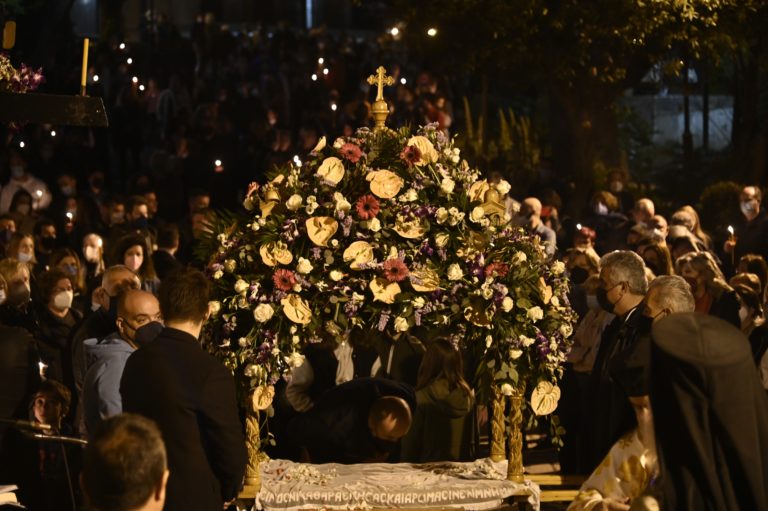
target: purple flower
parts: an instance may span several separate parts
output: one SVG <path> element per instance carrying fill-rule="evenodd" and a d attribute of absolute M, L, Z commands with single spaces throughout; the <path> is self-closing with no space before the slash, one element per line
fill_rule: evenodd
<path fill-rule="evenodd" d="M 384 331 L 390 318 L 390 311 L 388 310 L 382 310 L 379 317 L 378 326 L 378 330 L 380 331 Z"/>
<path fill-rule="evenodd" d="M 320 260 L 322 257 L 322 249 L 318 247 L 313 247 L 311 250 L 311 257 L 315 260 Z"/>

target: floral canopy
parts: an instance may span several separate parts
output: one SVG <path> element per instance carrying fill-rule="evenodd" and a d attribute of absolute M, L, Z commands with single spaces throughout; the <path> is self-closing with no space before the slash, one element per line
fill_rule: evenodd
<path fill-rule="evenodd" d="M 259 395 L 303 361 L 302 349 L 329 334 L 340 338 L 375 330 L 391 336 L 422 326 L 448 330 L 454 342 L 473 353 L 478 366 L 475 388 L 485 396 L 493 387 L 511 391 L 536 387 L 532 410 L 541 416 L 553 412 L 560 391 L 554 386 L 562 371 L 575 317 L 566 297 L 568 286 L 563 263 L 548 260 L 539 239 L 512 225 L 503 203 L 510 186 L 506 181 L 490 183 L 460 157 L 459 148 L 431 124 L 413 134 L 408 130 L 362 129 L 327 146 L 324 137 L 306 160 L 274 171 L 266 185 L 252 184 L 243 206 L 251 213 L 223 224 L 215 234 L 216 246 L 208 268 L 218 299 L 210 304 L 214 316 L 209 325 L 209 348 L 239 376 L 245 390 L 257 390 Z"/>

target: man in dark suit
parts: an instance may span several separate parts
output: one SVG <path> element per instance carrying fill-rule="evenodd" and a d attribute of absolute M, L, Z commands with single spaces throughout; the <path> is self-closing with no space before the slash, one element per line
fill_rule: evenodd
<path fill-rule="evenodd" d="M 161 284 L 158 296 L 165 327 L 154 341 L 139 349 L 128 358 L 121 382 L 121 392 L 124 411 L 143 415 L 156 421 L 162 433 L 167 449 L 170 474 L 165 511 L 219 510 L 236 497 L 241 487 L 246 463 L 245 442 L 238 413 L 234 380 L 231 374 L 222 363 L 203 351 L 197 339 L 208 314 L 209 283 L 203 273 L 195 270 L 185 270 L 169 274 Z"/>
<path fill-rule="evenodd" d="M 157 250 L 152 253 L 152 259 L 157 276 L 162 281 L 168 274 L 182 266 L 180 262 L 176 259 L 175 255 L 178 250 L 180 237 L 178 227 L 174 224 L 165 224 L 160 226 L 157 232 Z"/>
<path fill-rule="evenodd" d="M 360 378 L 339 385 L 325 392 L 310 411 L 296 417 L 289 425 L 286 439 L 294 449 L 294 457 L 302 462 L 321 463 L 362 463 L 387 461 L 397 450 L 400 440 L 409 430 L 416 404 L 415 394 L 411 386 L 380 378 Z"/>

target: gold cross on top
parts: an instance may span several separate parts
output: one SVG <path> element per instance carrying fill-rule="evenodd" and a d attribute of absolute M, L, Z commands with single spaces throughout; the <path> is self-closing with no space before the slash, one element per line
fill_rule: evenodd
<path fill-rule="evenodd" d="M 376 101 L 384 101 L 383 92 L 383 88 L 385 85 L 390 86 L 394 85 L 395 82 L 393 76 L 386 76 L 386 70 L 382 65 L 376 69 L 376 74 L 368 77 L 367 82 L 371 85 L 376 85 L 378 88 L 377 92 Z"/>

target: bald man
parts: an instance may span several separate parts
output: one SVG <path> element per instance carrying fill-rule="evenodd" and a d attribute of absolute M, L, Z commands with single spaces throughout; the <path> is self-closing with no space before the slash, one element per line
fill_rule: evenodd
<path fill-rule="evenodd" d="M 81 394 L 83 382 L 87 368 L 84 346 L 85 339 L 102 339 L 116 330 L 117 307 L 117 297 L 120 292 L 130 289 L 140 289 L 141 285 L 139 278 L 132 270 L 122 264 L 107 268 L 102 277 L 101 286 L 95 289 L 92 295 L 93 305 L 95 309 L 82 323 L 73 336 L 71 347 L 72 353 L 72 367 L 77 391 Z"/>
<path fill-rule="evenodd" d="M 541 221 L 542 203 L 536 197 L 527 197 L 522 203 L 517 218 L 517 223 L 528 230 L 532 235 L 538 235 L 544 247 L 547 257 L 552 258 L 556 251 L 556 233 Z"/>
<path fill-rule="evenodd" d="M 124 367 L 129 355 L 144 344 L 154 339 L 162 328 L 160 309 L 158 300 L 150 293 L 139 290 L 130 289 L 118 295 L 117 306 L 116 331 L 102 339 L 89 339 L 84 342 L 87 359 L 92 361 L 85 376 L 82 398 L 86 431 L 92 432 L 105 418 L 122 413 L 122 401 L 119 389 Z"/>

